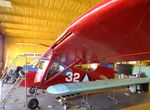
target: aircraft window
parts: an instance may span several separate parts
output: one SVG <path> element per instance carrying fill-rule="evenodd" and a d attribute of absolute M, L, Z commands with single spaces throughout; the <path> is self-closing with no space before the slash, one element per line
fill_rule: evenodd
<path fill-rule="evenodd" d="M 41 62 L 39 65 L 39 69 L 43 69 L 44 65 L 44 62 Z"/>
<path fill-rule="evenodd" d="M 63 71 L 66 67 L 67 69 L 67 66 L 63 64 L 60 64 L 59 62 L 59 71 Z M 68 71 L 69 72 L 72 72 L 72 69 L 70 68 L 68 69 L 64 72 L 63 73 L 62 75 L 66 75 Z"/>
<path fill-rule="evenodd" d="M 84 71 L 90 72 L 94 71 L 94 69 L 90 67 L 86 68 L 83 68 Z"/>
<path fill-rule="evenodd" d="M 37 58 L 36 59 L 32 61 L 29 65 L 32 65 L 33 68 L 37 68 L 40 62 L 40 60 L 41 59 Z"/>
<path fill-rule="evenodd" d="M 49 62 L 49 60 L 41 60 L 39 63 L 38 67 L 36 68 L 41 69 L 43 70 L 43 73 L 46 69 Z"/>
<path fill-rule="evenodd" d="M 59 65 L 59 70 L 62 71 L 65 69 L 62 65 Z"/>
<path fill-rule="evenodd" d="M 55 74 L 59 73 L 62 69 L 62 67 L 60 67 L 57 63 L 53 63 L 47 75 L 47 76 L 46 80 L 47 79 L 51 77 Z"/>
<path fill-rule="evenodd" d="M 59 72 L 60 70 L 59 69 L 59 65 L 57 63 L 53 63 L 53 65 L 51 67 L 50 71 L 55 74 Z"/>
<path fill-rule="evenodd" d="M 80 65 L 76 65 L 73 67 L 78 68 L 82 70 L 87 72 L 91 72 L 95 70 L 97 67 L 96 63 L 95 65 L 93 64 L 84 64 Z"/>
<path fill-rule="evenodd" d="M 59 63 L 55 63 L 57 62 L 53 63 L 47 75 L 47 76 L 46 80 L 58 73 L 64 70 L 67 66 L 63 64 Z M 68 70 L 62 73 L 62 75 L 66 75 L 67 72 L 72 72 L 72 69 L 68 69 Z"/>

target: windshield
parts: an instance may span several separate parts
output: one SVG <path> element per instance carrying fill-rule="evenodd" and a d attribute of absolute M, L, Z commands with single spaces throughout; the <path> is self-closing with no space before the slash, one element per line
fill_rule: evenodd
<path fill-rule="evenodd" d="M 45 79 L 47 79 L 62 71 L 67 67 L 66 65 L 56 62 L 54 62 L 51 67 L 47 75 L 47 78 Z M 67 72 L 72 72 L 72 69 L 70 67 L 68 70 L 62 73 L 62 75 L 66 75 Z"/>

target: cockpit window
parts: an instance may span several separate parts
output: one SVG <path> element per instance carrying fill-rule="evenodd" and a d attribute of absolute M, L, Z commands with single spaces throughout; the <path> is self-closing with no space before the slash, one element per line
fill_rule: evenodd
<path fill-rule="evenodd" d="M 47 79 L 62 71 L 68 66 L 65 65 L 60 63 L 54 62 L 51 67 L 47 75 L 47 78 L 45 79 Z M 68 70 L 62 73 L 62 75 L 66 75 L 67 72 L 72 72 L 72 69 L 69 68 Z"/>
<path fill-rule="evenodd" d="M 50 68 L 49 72 L 48 72 L 46 80 L 56 74 L 60 72 L 60 68 L 58 63 L 53 63 L 51 67 Z"/>
<path fill-rule="evenodd" d="M 95 64 L 84 64 L 76 65 L 73 67 L 78 68 L 84 71 L 89 72 L 95 71 L 98 65 L 99 64 L 93 63 Z"/>
<path fill-rule="evenodd" d="M 30 65 L 34 68 L 38 68 L 38 67 L 40 63 L 40 59 L 38 58 L 34 59 L 29 65 Z"/>
<path fill-rule="evenodd" d="M 58 63 L 53 63 L 50 69 L 51 72 L 55 74 L 59 72 L 60 72 L 59 66 Z"/>
<path fill-rule="evenodd" d="M 43 69 L 44 67 L 44 63 L 46 62 L 42 61 L 41 61 L 39 65 L 39 69 Z"/>

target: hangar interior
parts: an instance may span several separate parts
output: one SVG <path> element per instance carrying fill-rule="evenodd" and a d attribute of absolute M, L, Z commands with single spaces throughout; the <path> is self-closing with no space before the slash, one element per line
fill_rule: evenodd
<path fill-rule="evenodd" d="M 31 89 L 27 87 L 18 86 L 18 82 L 16 82 L 19 78 L 9 82 L 9 81 L 4 83 L 2 79 L 4 75 L 5 79 L 10 70 L 15 70 L 19 67 L 27 69 L 26 65 L 37 65 L 40 58 L 43 60 L 41 57 L 53 44 L 66 29 L 77 19 L 84 15 L 85 12 L 88 13 L 89 9 L 101 2 L 105 5 L 105 2 L 112 1 L 116 0 L 0 0 L 0 58 L 1 92 L 0 94 L 1 98 L 0 105 L 1 109 L 10 110 L 28 110 L 28 103 L 34 95 L 38 98 L 39 102 L 39 109 L 38 107 L 35 109 L 46 110 L 109 110 L 107 109 L 116 110 L 149 110 L 150 105 L 149 80 L 142 85 L 137 85 L 130 88 L 130 86 L 121 89 L 111 90 L 98 91 L 90 93 L 88 92 L 79 96 L 75 94 L 66 96 L 66 98 L 61 99 L 61 104 L 57 102 L 58 95 L 49 94 L 47 92 L 43 94 L 43 90 L 38 90 L 38 94 L 33 90 L 36 94 L 29 95 L 27 92 Z M 100 62 L 92 64 L 89 63 L 85 64 L 79 64 L 74 66 L 73 69 L 79 68 L 83 71 L 94 73 L 97 67 L 100 66 L 108 67 L 114 70 L 115 74 L 114 78 L 115 77 L 119 77 L 124 78 L 131 76 L 132 78 L 140 75 L 145 78 L 150 78 L 150 59 L 145 59 L 143 60 L 125 61 L 109 63 L 100 63 Z M 7 94 L 9 98 L 5 103 L 4 99 Z M 27 78 L 26 78 L 25 82 L 21 84 L 26 86 L 27 82 Z M 82 101 L 85 105 L 85 107 L 79 107 L 82 103 Z M 111 101 L 106 98 L 111 94 Z M 88 76 L 85 78 L 86 74 L 84 77 L 85 79 L 90 79 Z M 29 82 L 35 79 L 29 78 Z M 36 102 L 31 104 L 33 108 Z M 69 101 L 69 105 L 66 104 L 66 99 L 68 103 Z M 105 76 L 102 76 L 102 79 L 105 79 Z M 128 74 L 121 74 L 123 73 L 130 73 Z M 137 75 L 133 73 L 140 73 Z M 9 91 L 10 87 L 12 89 Z M 27 75 L 24 76 L 28 77 Z"/>

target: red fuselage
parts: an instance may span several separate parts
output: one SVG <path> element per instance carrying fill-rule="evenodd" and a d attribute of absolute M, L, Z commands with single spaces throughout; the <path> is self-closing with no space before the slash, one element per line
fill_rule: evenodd
<path fill-rule="evenodd" d="M 114 70 L 114 69 L 109 68 L 101 66 L 98 66 L 94 71 L 88 72 L 78 68 L 73 67 L 69 69 L 65 72 L 61 74 L 51 81 L 50 81 L 47 83 L 43 85 L 41 85 L 41 82 L 37 82 L 36 79 L 37 81 L 36 77 L 38 73 L 39 74 L 38 72 L 34 72 L 30 71 L 27 72 L 27 87 L 38 86 L 41 88 L 47 88 L 49 86 L 62 83 L 69 83 L 78 82 L 93 81 L 105 79 L 110 79 L 114 78 L 115 71 Z M 21 86 L 24 86 L 24 80 L 21 84 Z M 48 80 L 47 78 L 45 81 Z M 41 77 L 43 77 L 42 75 Z"/>

